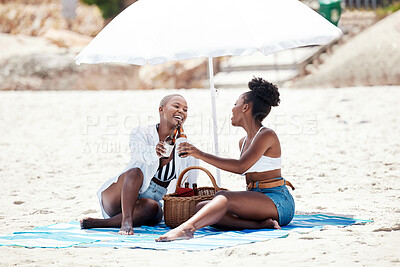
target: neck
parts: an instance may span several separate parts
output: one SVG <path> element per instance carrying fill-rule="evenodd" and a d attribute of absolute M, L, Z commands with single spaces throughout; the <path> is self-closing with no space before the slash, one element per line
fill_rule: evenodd
<path fill-rule="evenodd" d="M 252 119 L 250 120 L 245 121 L 244 125 L 242 126 L 246 132 L 249 139 L 252 139 L 256 134 L 262 126 L 261 122 L 255 121 Z"/>
<path fill-rule="evenodd" d="M 158 133 L 159 137 L 160 140 L 164 140 L 171 132 L 172 131 L 174 126 L 167 123 L 160 122 L 158 129 Z"/>

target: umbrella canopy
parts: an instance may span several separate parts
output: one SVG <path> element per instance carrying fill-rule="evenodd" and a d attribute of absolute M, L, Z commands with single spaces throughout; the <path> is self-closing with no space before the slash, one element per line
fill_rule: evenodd
<path fill-rule="evenodd" d="M 109 23 L 76 58 L 76 64 L 85 63 L 120 62 L 141 65 L 149 64 L 153 65 L 163 63 L 167 61 L 188 59 L 195 57 L 216 57 L 228 55 L 244 55 L 260 51 L 265 54 L 300 46 L 325 44 L 340 36 L 340 30 L 307 6 L 296 0 L 140 0 L 127 8 Z"/>
<path fill-rule="evenodd" d="M 142 65 L 149 64 L 153 65 L 161 63 L 198 57 L 209 57 L 209 70 L 211 99 L 213 118 L 214 146 L 216 155 L 219 151 L 218 146 L 216 111 L 216 95 L 213 81 L 212 58 L 229 55 L 245 55 L 260 51 L 266 55 L 278 51 L 302 46 L 327 44 L 341 35 L 341 31 L 327 20 L 297 0 L 140 0 L 128 7 L 109 23 L 75 58 L 77 64 L 86 63 L 93 63 L 115 62 Z M 217 183 L 221 186 L 219 169 L 217 169 Z"/>

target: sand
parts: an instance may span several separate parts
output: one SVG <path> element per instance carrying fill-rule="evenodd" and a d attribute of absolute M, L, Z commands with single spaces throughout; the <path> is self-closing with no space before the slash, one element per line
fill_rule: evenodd
<path fill-rule="evenodd" d="M 186 264 L 195 266 L 214 265 L 218 266 L 295 265 L 345 265 L 388 266 L 400 264 L 400 161 L 400 117 L 400 87 L 358 87 L 360 88 L 281 90 L 282 104 L 271 113 L 264 124 L 275 129 L 280 138 L 283 151 L 283 175 L 295 185 L 294 195 L 298 211 L 349 214 L 361 219 L 372 219 L 373 223 L 342 228 L 331 227 L 322 231 L 291 234 L 286 238 L 210 251 L 196 252 L 179 252 L 102 248 L 32 249 L 0 246 L 0 266 L 20 265 L 43 266 L 53 264 L 60 266 L 150 266 L 154 265 L 175 266 Z M 129 158 L 128 136 L 131 126 L 156 122 L 158 101 L 167 93 L 181 93 L 188 99 L 190 113 L 186 127 L 187 134 L 199 147 L 212 151 L 210 127 L 210 99 L 208 90 L 185 90 L 121 91 L 13 92 L 0 92 L 0 175 L 3 191 L 0 198 L 0 235 L 60 222 L 66 222 L 88 216 L 101 217 L 96 195 L 97 189 L 105 180 L 122 170 Z M 231 109 L 235 99 L 244 91 L 235 89 L 219 90 L 218 109 L 221 155 L 239 157 L 238 141 L 245 133 L 229 126 Z M 222 172 L 223 186 L 233 190 L 244 189 L 244 177 Z M 200 176 L 199 185 L 204 186 L 208 182 L 206 176 Z"/>

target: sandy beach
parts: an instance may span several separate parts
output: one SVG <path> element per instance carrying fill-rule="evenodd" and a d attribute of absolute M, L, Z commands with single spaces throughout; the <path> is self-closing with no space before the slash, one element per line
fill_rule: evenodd
<path fill-rule="evenodd" d="M 400 117 L 400 87 L 358 87 L 337 89 L 281 89 L 281 107 L 275 108 L 263 123 L 278 132 L 283 152 L 283 176 L 295 185 L 296 210 L 300 212 L 318 212 L 353 215 L 357 218 L 374 220 L 373 223 L 306 233 L 292 233 L 286 238 L 217 250 L 198 252 L 176 252 L 135 249 L 83 248 L 53 249 L 30 249 L 15 247 L 0 247 L 0 266 L 24 265 L 33 266 L 89 266 L 177 266 L 182 264 L 196 266 L 212 265 L 219 266 L 294 265 L 298 266 L 323 265 L 391 266 L 400 264 L 400 179 Z M 189 116 L 185 129 L 189 137 L 200 147 L 210 152 L 212 148 L 210 96 L 208 90 L 197 89 L 185 90 L 159 90 L 147 91 L 42 91 L 0 92 L 0 176 L 3 192 L 0 198 L 0 235 L 60 222 L 66 222 L 88 216 L 101 217 L 96 191 L 105 180 L 119 172 L 129 160 L 128 135 L 132 126 L 154 123 L 158 120 L 157 106 L 161 97 L 168 93 L 181 93 L 189 102 Z M 245 133 L 230 126 L 231 108 L 236 99 L 245 90 L 233 89 L 220 89 L 217 103 L 221 156 L 239 157 L 238 141 Z M 244 181 L 242 176 L 222 172 L 222 185 L 232 190 L 244 190 Z M 199 178 L 200 187 L 209 183 L 204 175 Z M 214 173 L 215 169 L 201 163 Z"/>

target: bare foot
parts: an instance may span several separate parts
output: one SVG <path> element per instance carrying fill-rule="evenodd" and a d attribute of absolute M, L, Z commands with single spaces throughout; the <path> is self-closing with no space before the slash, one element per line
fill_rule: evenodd
<path fill-rule="evenodd" d="M 80 220 L 80 225 L 81 229 L 87 229 L 94 228 L 93 223 L 94 220 L 97 220 L 89 217 L 86 217 Z"/>
<path fill-rule="evenodd" d="M 119 230 L 118 234 L 123 235 L 133 235 L 134 233 L 134 231 L 131 223 L 129 223 L 126 221 L 122 223 L 120 231 Z"/>
<path fill-rule="evenodd" d="M 262 226 L 262 228 L 275 229 L 281 229 L 281 228 L 278 222 L 277 221 L 272 219 L 273 218 L 269 218 L 261 222 Z"/>
<path fill-rule="evenodd" d="M 157 239 L 154 241 L 159 242 L 166 242 L 176 240 L 188 239 L 193 238 L 193 235 L 196 229 L 193 227 L 192 226 L 180 225 L 180 226 L 172 230 L 161 236 Z"/>

